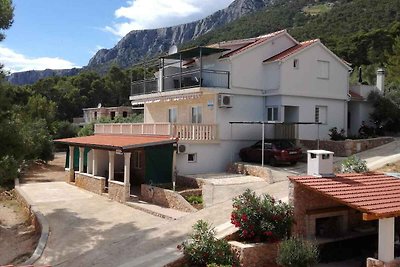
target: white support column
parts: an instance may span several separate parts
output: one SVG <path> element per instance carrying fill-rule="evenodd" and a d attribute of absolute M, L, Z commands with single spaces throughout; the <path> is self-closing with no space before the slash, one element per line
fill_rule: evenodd
<path fill-rule="evenodd" d="M 392 218 L 380 219 L 379 220 L 378 246 L 378 259 L 385 262 L 390 262 L 394 260 L 394 243 L 395 225 L 395 221 L 393 216 Z"/>
<path fill-rule="evenodd" d="M 92 160 L 93 165 L 92 169 L 93 173 L 91 173 L 95 176 L 98 175 L 98 165 L 97 152 L 99 152 L 95 149 L 91 150 L 93 151 Z"/>
<path fill-rule="evenodd" d="M 176 177 L 177 173 L 176 164 L 176 156 L 177 152 L 174 148 L 173 152 L 172 169 L 172 179 L 173 187 L 173 191 L 175 191 L 176 183 Z"/>
<path fill-rule="evenodd" d="M 110 181 L 114 180 L 115 158 L 115 153 L 117 152 L 113 151 L 109 151 L 108 154 L 109 152 L 109 181 Z"/>
<path fill-rule="evenodd" d="M 74 148 L 73 146 L 69 146 L 69 175 L 68 179 L 69 178 L 68 182 L 74 182 L 75 178 L 74 165 Z"/>
<path fill-rule="evenodd" d="M 124 182 L 125 186 L 130 186 L 130 165 L 131 153 L 124 153 Z"/>
<path fill-rule="evenodd" d="M 93 167 L 93 150 L 90 150 L 88 153 L 87 171 L 87 174 L 92 174 L 93 172 L 92 173 Z"/>
<path fill-rule="evenodd" d="M 79 147 L 79 173 L 84 173 L 84 147 Z"/>

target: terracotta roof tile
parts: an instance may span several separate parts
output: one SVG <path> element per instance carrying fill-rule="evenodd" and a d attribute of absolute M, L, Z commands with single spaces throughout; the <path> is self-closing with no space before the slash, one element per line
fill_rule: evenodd
<path fill-rule="evenodd" d="M 110 149 L 120 149 L 125 150 L 137 147 L 141 147 L 158 145 L 174 143 L 177 141 L 175 139 L 171 139 L 170 136 L 159 136 L 139 135 L 135 136 L 131 135 L 93 135 L 89 136 L 70 138 L 54 140 L 54 142 L 59 143 L 79 146 L 79 145 L 83 146 Z"/>
<path fill-rule="evenodd" d="M 286 30 L 276 31 L 278 32 L 269 33 L 269 34 L 257 37 L 256 40 L 239 48 L 228 53 L 220 57 L 223 58 L 227 58 L 237 54 L 241 53 L 250 48 L 258 45 L 263 43 L 284 32 L 286 32 Z"/>
<path fill-rule="evenodd" d="M 331 198 L 339 202 L 363 212 L 382 218 L 395 215 L 400 215 L 400 179 L 380 173 L 368 173 L 364 174 L 339 174 L 332 178 L 308 176 L 293 176 L 289 177 L 290 180 L 307 188 Z"/>
<path fill-rule="evenodd" d="M 364 100 L 364 96 L 363 98 L 361 95 L 350 90 L 349 92 L 349 96 L 350 95 L 352 100 Z"/>
<path fill-rule="evenodd" d="M 303 42 L 292 47 L 280 53 L 265 60 L 264 61 L 264 62 L 268 62 L 279 61 L 284 59 L 302 50 L 319 41 L 319 39 L 314 39 L 316 40 L 311 40 Z"/>

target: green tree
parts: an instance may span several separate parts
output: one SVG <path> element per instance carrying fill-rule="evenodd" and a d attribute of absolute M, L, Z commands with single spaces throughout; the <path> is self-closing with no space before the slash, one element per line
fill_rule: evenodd
<path fill-rule="evenodd" d="M 14 11 L 12 0 L 0 0 L 0 29 L 3 30 L 9 29 L 13 23 Z M 4 33 L 2 32 L 0 32 L 0 41 L 4 39 L 5 37 Z"/>
<path fill-rule="evenodd" d="M 397 36 L 395 40 L 392 50 L 392 54 L 388 55 L 387 74 L 387 78 L 388 82 L 392 84 L 392 86 L 400 87 L 400 36 Z"/>

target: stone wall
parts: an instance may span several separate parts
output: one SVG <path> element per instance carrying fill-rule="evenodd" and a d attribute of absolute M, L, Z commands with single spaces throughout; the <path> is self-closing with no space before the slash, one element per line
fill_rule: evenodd
<path fill-rule="evenodd" d="M 182 197 L 186 198 L 184 197 L 193 196 L 202 196 L 202 189 L 188 189 L 186 190 L 180 191 L 179 193 Z"/>
<path fill-rule="evenodd" d="M 105 179 L 107 179 L 103 177 L 99 177 L 87 174 L 79 173 L 77 173 L 75 179 L 75 185 L 86 190 L 99 194 L 101 194 L 105 192 Z"/>
<path fill-rule="evenodd" d="M 367 258 L 367 260 L 366 267 L 400 267 L 400 260 L 395 260 L 389 263 L 386 263 L 382 261 L 375 259 L 371 258 Z"/>
<path fill-rule="evenodd" d="M 345 157 L 350 156 L 359 152 L 383 145 L 394 141 L 394 137 L 378 137 L 380 138 L 363 139 L 357 140 L 353 140 L 347 139 L 343 141 L 339 141 L 321 140 L 319 142 L 319 149 L 331 151 L 335 153 L 335 156 L 340 156 Z M 300 140 L 300 143 L 308 149 L 317 149 L 317 140 Z"/>
<path fill-rule="evenodd" d="M 276 262 L 277 255 L 278 251 L 278 243 L 256 243 L 246 244 L 235 241 L 228 241 L 234 251 L 236 251 L 239 258 L 240 266 L 245 267 L 259 267 L 261 266 L 276 267 L 280 266 Z"/>
<path fill-rule="evenodd" d="M 123 203 L 130 199 L 130 190 L 129 186 L 125 186 L 125 184 L 121 182 L 117 181 L 109 181 L 108 188 L 108 195 L 109 199 L 117 201 L 121 203 Z"/>
<path fill-rule="evenodd" d="M 292 233 L 298 235 L 303 236 L 307 236 L 310 234 L 307 228 L 313 227 L 315 232 L 315 228 L 309 220 L 319 216 L 317 214 L 309 215 L 309 212 L 315 210 L 320 210 L 333 208 L 341 208 L 342 206 L 344 211 L 347 207 L 323 195 L 310 190 L 305 187 L 295 183 L 290 182 L 289 196 L 289 200 L 290 204 L 294 206 L 294 217 L 295 223 L 293 224 Z M 347 214 L 345 217 L 345 221 L 344 230 L 349 229 L 358 225 L 361 221 L 361 214 L 356 211 L 356 210 L 348 208 Z M 336 212 L 339 216 L 340 209 L 336 211 L 332 210 L 331 213 Z M 325 215 L 329 216 L 328 210 Z M 313 234 L 313 231 L 310 232 Z"/>
<path fill-rule="evenodd" d="M 147 202 L 162 206 L 179 210 L 186 212 L 196 212 L 197 210 L 191 205 L 178 193 L 171 190 L 161 188 L 144 184 L 141 184 L 141 199 Z"/>
<path fill-rule="evenodd" d="M 178 186 L 192 188 L 201 188 L 203 184 L 203 180 L 202 182 L 201 179 L 197 179 L 192 177 L 180 176 L 178 175 L 176 178 L 176 185 Z"/>
<path fill-rule="evenodd" d="M 269 183 L 273 183 L 273 177 L 270 168 L 251 164 L 241 163 L 233 163 L 235 164 L 230 164 L 227 169 L 228 172 L 233 173 L 248 175 L 259 177 L 265 180 Z"/>

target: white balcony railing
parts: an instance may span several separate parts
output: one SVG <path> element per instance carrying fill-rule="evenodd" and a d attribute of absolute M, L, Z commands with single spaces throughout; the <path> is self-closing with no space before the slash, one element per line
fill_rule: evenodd
<path fill-rule="evenodd" d="M 113 124 L 95 124 L 95 134 L 125 135 L 163 135 L 170 136 L 175 138 L 179 138 L 179 140 L 190 141 L 210 141 L 218 139 L 217 134 L 217 125 L 213 124 L 181 124 L 159 123 L 150 124 L 130 123 L 125 123 Z"/>

